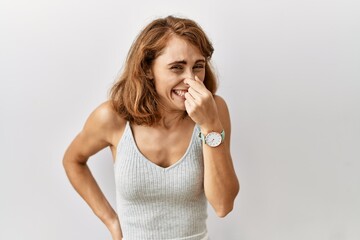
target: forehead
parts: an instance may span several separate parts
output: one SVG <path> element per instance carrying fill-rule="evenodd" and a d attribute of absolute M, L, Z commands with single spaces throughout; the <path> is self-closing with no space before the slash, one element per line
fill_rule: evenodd
<path fill-rule="evenodd" d="M 165 47 L 162 51 L 162 52 L 157 58 L 157 60 L 170 61 L 180 61 L 184 60 L 189 61 L 205 60 L 205 58 L 202 54 L 199 48 L 195 46 L 188 41 L 180 37 L 176 36 L 172 36 L 168 41 Z"/>

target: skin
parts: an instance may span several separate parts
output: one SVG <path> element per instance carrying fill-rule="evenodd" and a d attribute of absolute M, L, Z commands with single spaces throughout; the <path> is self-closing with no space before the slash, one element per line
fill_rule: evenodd
<path fill-rule="evenodd" d="M 150 71 L 161 103 L 160 111 L 163 117 L 158 125 L 151 127 L 147 126 L 131 125 L 134 137 L 138 148 L 146 158 L 161 167 L 166 168 L 177 162 L 184 154 L 189 144 L 195 124 L 199 125 L 203 134 L 213 131 L 221 132 L 224 128 L 226 135 L 225 140 L 220 146 L 213 148 L 203 144 L 204 168 L 204 191 L 209 202 L 219 217 L 224 217 L 232 210 L 235 199 L 239 191 L 239 183 L 235 173 L 230 152 L 230 142 L 231 130 L 229 113 L 226 103 L 221 97 L 212 95 L 206 88 L 203 83 L 205 76 L 205 58 L 197 48 L 181 38 L 173 36 L 169 41 L 162 54 L 155 59 Z M 116 147 L 124 131 L 126 122 L 113 109 L 110 102 L 105 102 L 95 109 L 90 115 L 81 131 L 72 142 L 65 153 L 63 162 L 68 178 L 76 190 L 110 231 L 114 240 L 122 240 L 122 235 L 120 223 L 121 219 L 110 205 L 93 177 L 86 163 L 91 156 L 106 147 L 111 149 L 114 160 L 116 160 Z M 187 116 L 183 117 L 186 110 Z"/>

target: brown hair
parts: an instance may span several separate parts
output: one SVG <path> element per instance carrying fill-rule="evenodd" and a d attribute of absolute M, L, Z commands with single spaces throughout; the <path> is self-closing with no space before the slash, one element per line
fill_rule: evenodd
<path fill-rule="evenodd" d="M 165 17 L 154 20 L 143 29 L 137 37 L 130 48 L 122 74 L 110 90 L 110 99 L 116 111 L 125 119 L 131 122 L 140 125 L 152 125 L 157 123 L 161 117 L 157 107 L 159 103 L 154 83 L 148 75 L 153 60 L 160 55 L 165 46 L 172 35 L 180 36 L 198 48 L 206 59 L 204 83 L 208 90 L 214 94 L 217 88 L 216 78 L 210 63 L 210 59 L 214 50 L 211 43 L 204 32 L 198 24 L 189 19 L 179 18 L 172 16 Z"/>

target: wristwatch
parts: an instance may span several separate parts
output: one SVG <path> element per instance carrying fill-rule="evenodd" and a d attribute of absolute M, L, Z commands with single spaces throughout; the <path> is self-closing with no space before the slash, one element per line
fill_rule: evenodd
<path fill-rule="evenodd" d="M 205 136 L 203 133 L 199 132 L 199 136 L 203 142 L 207 145 L 211 147 L 216 147 L 218 146 L 224 141 L 225 137 L 225 132 L 224 129 L 221 133 L 215 132 L 211 132 L 209 133 Z"/>

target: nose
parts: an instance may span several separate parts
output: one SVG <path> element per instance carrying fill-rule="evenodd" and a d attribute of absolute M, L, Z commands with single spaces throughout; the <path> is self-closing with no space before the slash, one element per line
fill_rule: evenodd
<path fill-rule="evenodd" d="M 185 72 L 184 73 L 184 78 L 188 78 L 195 79 L 195 76 L 194 72 L 192 68 L 187 68 Z"/>

